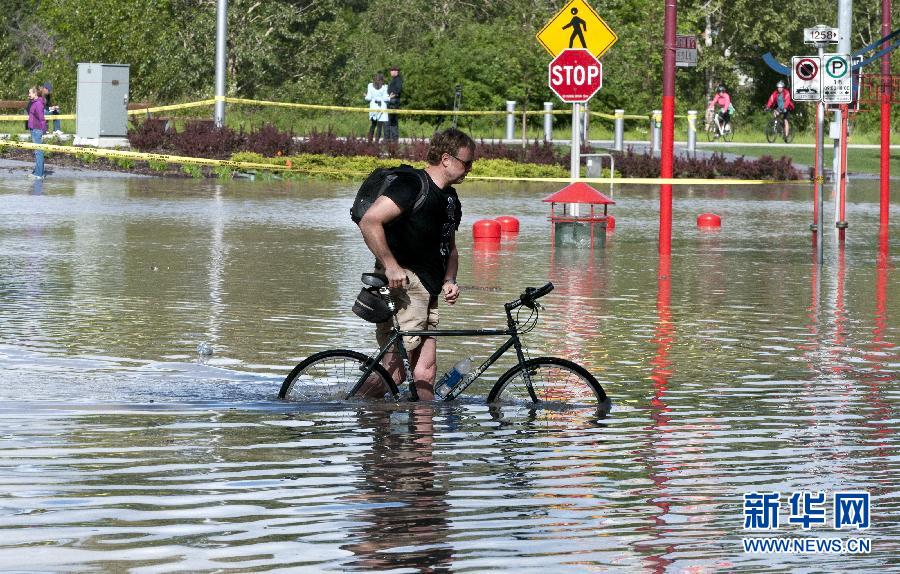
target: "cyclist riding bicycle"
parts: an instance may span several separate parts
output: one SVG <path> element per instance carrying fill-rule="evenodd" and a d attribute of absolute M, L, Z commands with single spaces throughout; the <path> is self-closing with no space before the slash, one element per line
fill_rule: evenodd
<path fill-rule="evenodd" d="M 785 83 L 779 79 L 776 85 L 776 89 L 769 97 L 765 107 L 768 110 L 772 110 L 774 115 L 781 114 L 783 119 L 784 132 L 783 137 L 786 142 L 789 138 L 790 128 L 788 117 L 790 113 L 794 108 L 794 104 L 789 91 L 785 89 Z"/>
<path fill-rule="evenodd" d="M 726 126 L 730 124 L 732 114 L 734 109 L 732 105 L 731 98 L 724 85 L 720 84 L 716 89 L 716 93 L 710 101 L 708 107 L 708 115 L 710 116 L 716 112 L 716 106 L 720 108 L 718 113 L 719 115 L 720 131 L 726 131 Z M 716 132 L 716 138 L 720 134 Z"/>

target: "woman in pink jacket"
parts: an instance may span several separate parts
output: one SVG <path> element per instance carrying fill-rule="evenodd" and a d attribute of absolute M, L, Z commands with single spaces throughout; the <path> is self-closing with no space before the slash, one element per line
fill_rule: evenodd
<path fill-rule="evenodd" d="M 732 104 L 730 96 L 727 92 L 725 86 L 720 84 L 716 89 L 716 93 L 710 101 L 708 107 L 709 117 L 716 111 L 716 105 L 722 109 L 719 113 L 721 130 L 722 132 L 729 131 L 725 128 L 730 124 Z M 715 137 L 718 137 L 718 132 Z"/>
<path fill-rule="evenodd" d="M 31 133 L 33 143 L 40 144 L 42 141 L 42 136 L 47 128 L 44 112 L 45 102 L 40 93 L 39 88 L 36 86 L 29 89 L 29 101 L 27 126 Z M 35 150 L 35 167 L 30 177 L 34 179 L 44 179 L 44 152 L 41 150 Z"/>

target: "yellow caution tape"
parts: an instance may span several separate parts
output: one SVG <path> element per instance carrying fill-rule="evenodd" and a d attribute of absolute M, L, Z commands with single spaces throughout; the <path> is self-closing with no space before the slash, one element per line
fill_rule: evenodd
<path fill-rule="evenodd" d="M 354 107 L 327 105 L 292 103 L 229 97 L 215 96 L 214 98 L 184 103 L 128 110 L 128 116 L 142 115 L 214 105 L 218 101 L 235 104 L 282 107 L 287 108 L 326 111 L 338 111 L 368 113 L 372 111 L 369 107 Z M 387 113 L 392 113 L 400 115 L 447 115 L 454 114 L 460 116 L 502 116 L 510 113 L 506 111 L 486 110 L 431 110 L 409 109 L 388 109 Z M 568 115 L 572 111 L 567 109 L 555 109 L 550 111 L 540 110 L 529 110 L 513 112 L 513 114 L 531 116 L 550 114 L 555 115 Z M 22 121 L 28 119 L 24 113 L 17 115 L 0 115 L 0 121 Z M 617 119 L 615 115 L 602 112 L 588 111 L 589 115 L 604 119 L 612 120 Z M 76 114 L 63 114 L 61 115 L 48 116 L 47 120 L 76 120 Z M 622 118 L 632 120 L 646 120 L 648 115 L 621 115 Z"/>
<path fill-rule="evenodd" d="M 212 105 L 216 102 L 215 98 L 186 103 L 151 107 L 143 109 L 135 109 L 126 111 L 128 115 L 137 115 L 155 113 L 165 111 L 169 111 L 199 107 Z"/>
<path fill-rule="evenodd" d="M 290 167 L 282 165 L 201 158 L 152 153 L 136 152 L 124 150 L 103 149 L 90 147 L 55 145 L 51 144 L 37 144 L 26 142 L 16 142 L 8 140 L 0 140 L 0 147 L 4 146 L 63 153 L 74 155 L 88 154 L 108 158 L 121 158 L 145 161 L 163 161 L 167 163 L 233 167 L 233 168 L 304 172 L 309 170 L 299 167 Z M 334 169 L 332 173 L 344 173 Z"/>
<path fill-rule="evenodd" d="M 0 115 L 0 121 L 23 121 L 27 120 L 29 116 L 25 113 L 17 115 Z M 46 115 L 45 118 L 48 123 L 52 120 L 73 120 L 77 117 L 73 114 L 61 114 L 59 115 Z"/>
<path fill-rule="evenodd" d="M 370 112 L 374 111 L 367 107 L 350 107 L 327 105 L 304 104 L 244 99 L 240 98 L 224 97 L 217 96 L 215 100 L 234 104 L 257 105 L 328 111 Z M 383 111 L 389 114 L 408 115 L 449 115 L 453 114 L 460 115 L 504 115 L 508 112 L 502 111 L 475 111 L 429 110 L 407 109 L 388 109 Z"/>

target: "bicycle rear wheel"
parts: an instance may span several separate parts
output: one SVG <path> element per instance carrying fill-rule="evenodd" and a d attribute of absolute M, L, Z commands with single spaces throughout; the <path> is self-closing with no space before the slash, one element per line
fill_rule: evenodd
<path fill-rule="evenodd" d="M 360 380 L 364 371 L 371 361 L 370 357 L 352 350 L 328 350 L 311 355 L 296 366 L 284 380 L 279 393 L 279 398 L 296 402 L 315 402 L 351 399 L 351 392 Z M 376 364 L 368 379 L 354 393 L 353 398 L 373 397 L 383 398 L 386 394 L 396 398 L 399 393 L 393 380 L 383 366 Z"/>
<path fill-rule="evenodd" d="M 488 403 L 499 402 L 556 403 L 560 404 L 608 406 L 609 400 L 601 385 L 586 369 L 569 360 L 553 357 L 538 357 L 514 366 L 500 377 L 488 396 Z"/>
<path fill-rule="evenodd" d="M 765 130 L 765 136 L 768 143 L 774 143 L 779 134 L 778 135 L 779 122 L 771 122 L 767 124 Z"/>

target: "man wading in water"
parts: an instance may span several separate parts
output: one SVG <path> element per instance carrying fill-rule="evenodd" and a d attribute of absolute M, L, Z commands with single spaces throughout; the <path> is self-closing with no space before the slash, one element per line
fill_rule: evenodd
<path fill-rule="evenodd" d="M 416 173 L 399 176 L 370 207 L 360 221 L 359 226 L 367 246 L 376 258 L 375 271 L 386 276 L 398 307 L 397 316 L 401 330 L 432 330 L 438 326 L 438 296 L 442 295 L 447 304 L 453 305 L 460 294 L 456 281 L 459 258 L 454 237 L 461 218 L 461 206 L 453 184 L 461 183 L 471 169 L 475 158 L 475 144 L 471 137 L 457 129 L 451 128 L 434 134 L 431 140 L 425 169 L 429 182 L 427 197 L 420 207 L 413 212 L 413 207 L 423 185 Z M 434 400 L 433 386 L 436 370 L 436 341 L 434 337 L 406 337 L 404 341 L 408 352 L 415 385 L 420 400 Z M 393 351 L 389 351 L 382 361 L 396 383 L 402 382 L 405 375 L 400 357 Z M 379 346 L 384 346 L 390 335 L 392 321 L 377 324 L 376 335 Z"/>

